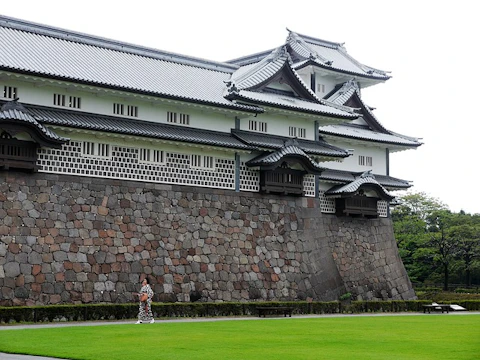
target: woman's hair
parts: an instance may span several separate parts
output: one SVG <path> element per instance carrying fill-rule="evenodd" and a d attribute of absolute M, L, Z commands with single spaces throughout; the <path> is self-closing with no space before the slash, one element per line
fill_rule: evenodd
<path fill-rule="evenodd" d="M 148 283 L 146 284 L 150 284 L 150 282 L 148 278 L 147 277 L 141 281 L 143 282 L 143 280 L 144 280 Z"/>

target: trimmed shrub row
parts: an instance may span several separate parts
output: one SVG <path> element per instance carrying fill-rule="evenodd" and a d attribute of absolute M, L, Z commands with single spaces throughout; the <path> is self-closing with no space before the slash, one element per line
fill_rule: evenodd
<path fill-rule="evenodd" d="M 152 310 L 156 318 L 195 317 L 255 316 L 259 315 L 256 307 L 265 306 L 287 306 L 293 308 L 292 313 L 297 315 L 314 314 L 356 313 L 399 312 L 423 312 L 422 305 L 433 303 L 428 300 L 417 300 L 413 301 L 390 301 L 314 302 L 268 302 L 228 303 L 152 303 Z M 23 323 L 81 321 L 112 320 L 132 319 L 136 318 L 138 311 L 138 304 L 91 304 L 87 305 L 62 305 L 19 307 L 0 307 L 0 323 Z M 480 311 L 480 300 L 465 300 L 459 301 L 443 302 L 447 304 L 453 303 L 464 307 L 470 311 Z"/>

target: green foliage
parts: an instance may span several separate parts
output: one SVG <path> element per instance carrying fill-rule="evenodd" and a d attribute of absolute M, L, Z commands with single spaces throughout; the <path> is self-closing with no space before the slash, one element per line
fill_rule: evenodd
<path fill-rule="evenodd" d="M 480 215 L 471 215 L 463 212 L 453 213 L 442 203 L 438 199 L 432 198 L 423 193 L 411 193 L 401 197 L 401 205 L 395 207 L 391 214 L 400 255 L 410 278 L 414 283 L 443 282 L 443 289 L 448 289 L 448 285 L 452 280 L 456 282 L 464 282 L 467 287 L 474 283 L 480 283 Z"/>
<path fill-rule="evenodd" d="M 338 301 L 328 302 L 297 301 L 291 302 L 205 303 L 152 303 L 152 309 L 155 318 L 182 318 L 258 316 L 257 306 L 290 306 L 294 315 L 309 314 L 326 314 L 347 313 L 422 311 L 421 305 L 427 301 L 434 301 L 460 304 L 465 301 L 472 301 L 470 306 L 475 309 L 480 309 L 480 294 L 454 293 L 446 293 L 436 290 L 419 292 L 419 300 L 405 301 L 401 300 L 395 301 L 353 301 L 346 304 Z M 114 320 L 135 319 L 138 313 L 138 304 L 96 304 L 94 305 L 70 305 L 48 306 L 18 307 L 0 307 L 0 324 L 25 323 L 37 323 L 83 321 Z"/>
<path fill-rule="evenodd" d="M 464 301 L 469 300 L 480 302 L 480 293 L 466 293 L 448 292 L 440 291 L 437 289 L 430 289 L 424 292 L 417 292 L 417 296 L 419 300 L 427 300 L 434 301 L 440 303 L 446 302 L 449 303 L 455 303 Z"/>

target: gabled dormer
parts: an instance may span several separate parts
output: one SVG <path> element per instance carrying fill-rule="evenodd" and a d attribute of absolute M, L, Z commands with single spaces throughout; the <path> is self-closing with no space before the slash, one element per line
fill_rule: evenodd
<path fill-rule="evenodd" d="M 390 77 L 386 71 L 376 69 L 361 63 L 349 55 L 346 50 L 343 43 L 339 43 L 327 41 L 296 33 L 289 30 L 286 46 L 287 46 L 291 55 L 295 70 L 310 68 L 312 75 L 329 76 L 334 76 L 338 83 L 342 83 L 353 77 L 357 80 L 362 88 L 377 84 L 388 80 Z M 311 84 L 312 89 L 314 84 Z"/>
<path fill-rule="evenodd" d="M 319 102 L 317 96 L 313 93 L 292 68 L 292 60 L 285 46 L 281 46 L 273 51 L 259 62 L 246 66 L 242 67 L 233 73 L 229 82 L 227 82 L 227 89 L 226 98 L 234 98 L 241 90 L 245 91 L 275 93 L 311 101 Z"/>
<path fill-rule="evenodd" d="M 68 139 L 60 137 L 52 131 L 41 124 L 35 116 L 31 114 L 23 105 L 18 102 L 18 97 L 12 101 L 7 102 L 1 107 L 0 114 L 0 168 L 7 169 L 13 168 L 33 171 L 37 171 L 37 150 L 39 147 L 60 148 Z"/>
<path fill-rule="evenodd" d="M 314 121 L 316 117 L 321 116 L 326 123 L 336 123 L 346 120 L 353 120 L 359 116 L 347 107 L 329 104 L 317 97 L 315 93 L 305 83 L 293 67 L 293 62 L 286 46 L 281 46 L 254 62 L 242 66 L 232 74 L 229 80 L 225 82 L 224 98 L 238 103 L 252 105 L 263 108 L 264 112 L 268 114 L 267 108 L 274 109 L 281 109 L 284 114 L 290 114 L 297 118 L 304 117 Z"/>
<path fill-rule="evenodd" d="M 376 179 L 374 175 L 369 170 L 367 172 L 356 174 L 354 180 L 348 183 L 335 186 L 325 192 L 326 198 L 335 199 L 336 210 L 337 216 L 347 216 L 358 215 L 364 217 L 378 217 L 378 201 L 391 201 L 395 197 L 389 193 Z"/>
<path fill-rule="evenodd" d="M 375 143 L 382 147 L 388 147 L 389 151 L 393 152 L 417 147 L 422 145 L 421 139 L 399 134 L 385 128 L 376 117 L 373 112 L 373 109 L 362 100 L 360 92 L 360 87 L 357 81 L 351 79 L 343 84 L 339 85 L 329 94 L 325 97 L 325 101 L 340 106 L 345 106 L 351 108 L 359 117 L 355 120 L 341 124 L 337 124 L 322 126 L 319 129 L 320 136 L 324 136 L 327 140 L 342 139 L 352 141 L 371 142 Z"/>
<path fill-rule="evenodd" d="M 308 155 L 305 152 L 300 146 L 297 140 L 293 139 L 289 139 L 284 143 L 282 147 L 273 152 L 265 152 L 253 159 L 247 162 L 247 166 L 252 167 L 259 167 L 260 171 L 260 191 L 267 193 L 281 193 L 287 195 L 304 195 L 303 182 L 303 178 L 305 174 L 320 174 L 324 169 Z"/>

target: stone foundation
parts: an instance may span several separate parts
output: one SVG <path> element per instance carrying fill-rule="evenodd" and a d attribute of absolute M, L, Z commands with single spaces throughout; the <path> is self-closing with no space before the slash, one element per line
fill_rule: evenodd
<path fill-rule="evenodd" d="M 155 301 L 194 301 L 302 300 L 309 298 L 321 301 L 336 300 L 346 291 L 363 300 L 400 299 L 415 299 L 415 294 L 398 253 L 390 219 L 356 219 L 320 213 L 318 199 L 288 197 L 180 186 L 38 173 L 34 174 L 0 171 L 0 305 L 25 305 L 71 303 L 116 302 L 121 303 L 136 300 L 133 293 L 139 290 L 141 277 L 148 276 L 155 292 Z"/>

